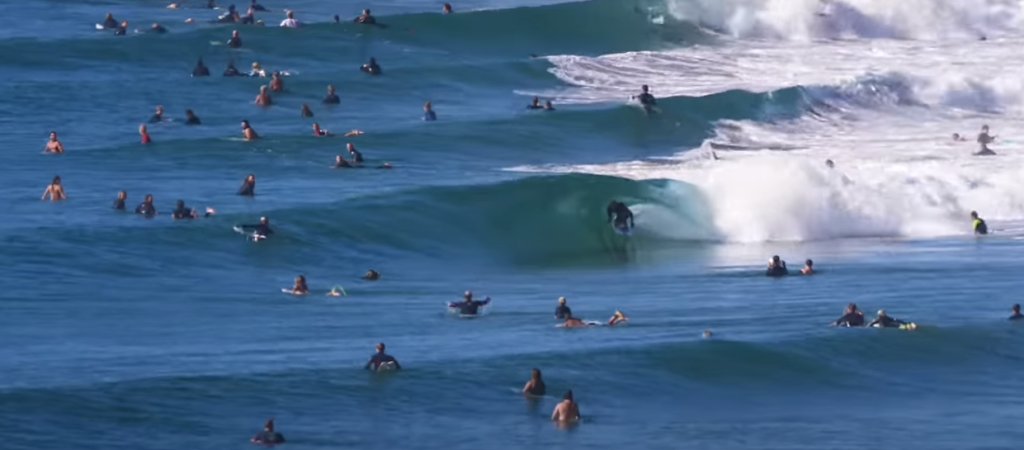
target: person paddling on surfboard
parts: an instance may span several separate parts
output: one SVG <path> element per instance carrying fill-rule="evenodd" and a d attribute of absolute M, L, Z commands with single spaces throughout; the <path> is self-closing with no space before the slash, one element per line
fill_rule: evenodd
<path fill-rule="evenodd" d="M 859 311 L 856 303 L 849 303 L 844 311 L 844 315 L 829 325 L 834 326 L 859 327 L 863 327 L 865 322 L 862 311 Z"/>
<path fill-rule="evenodd" d="M 611 223 L 614 215 L 614 227 L 619 230 L 624 231 L 630 230 L 635 226 L 633 214 L 626 205 L 616 200 L 611 200 L 607 207 L 608 222 Z M 627 219 L 629 221 L 629 225 L 627 228 Z"/>
<path fill-rule="evenodd" d="M 907 322 L 888 316 L 884 310 L 879 310 L 876 318 L 867 327 L 884 328 L 906 328 L 910 329 L 917 328 L 915 324 Z"/>
<path fill-rule="evenodd" d="M 259 224 L 255 225 L 239 225 L 238 228 L 247 231 L 251 231 L 254 235 L 261 236 L 265 238 L 274 233 L 274 231 L 270 228 L 269 224 L 269 220 L 265 217 L 261 217 Z"/>
<path fill-rule="evenodd" d="M 473 295 L 471 291 L 465 291 L 463 301 L 459 302 L 450 302 L 448 305 L 449 308 L 458 309 L 461 315 L 469 315 L 473 316 L 477 315 L 479 308 L 487 305 L 491 301 L 490 297 L 487 297 L 483 300 L 473 300 Z"/>
<path fill-rule="evenodd" d="M 309 290 L 304 275 L 300 275 L 295 278 L 291 292 L 294 295 L 305 295 L 309 293 Z"/>
<path fill-rule="evenodd" d="M 376 352 L 369 360 L 364 367 L 364 370 L 368 370 L 372 367 L 375 370 L 379 370 L 380 366 L 384 364 L 393 364 L 396 369 L 401 369 L 401 366 L 395 358 L 385 353 L 385 343 L 378 343 L 376 346 Z"/>

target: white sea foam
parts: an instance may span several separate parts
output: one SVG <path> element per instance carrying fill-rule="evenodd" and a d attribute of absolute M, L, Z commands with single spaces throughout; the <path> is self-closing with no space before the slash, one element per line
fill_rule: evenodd
<path fill-rule="evenodd" d="M 664 160 L 550 167 L 519 167 L 514 170 L 594 173 L 638 179 L 666 178 L 691 183 L 700 189 L 710 210 L 710 229 L 695 230 L 664 212 L 648 213 L 647 229 L 678 238 L 712 238 L 741 242 L 831 239 L 841 237 L 924 237 L 969 233 L 968 211 L 977 210 L 986 218 L 1017 223 L 1024 220 L 1024 134 L 1019 125 L 1024 118 L 1024 80 L 1016 72 L 1024 61 L 1024 39 L 1008 36 L 981 42 L 974 39 L 931 41 L 862 40 L 837 42 L 737 41 L 724 46 L 688 48 L 665 52 L 636 52 L 595 57 L 551 56 L 554 74 L 575 87 L 556 93 L 560 103 L 621 102 L 641 84 L 649 84 L 658 97 L 707 95 L 731 89 L 766 91 L 801 85 L 811 100 L 828 106 L 815 115 L 785 122 L 721 121 L 702 149 L 681 148 L 679 154 Z M 921 19 L 966 11 L 980 2 L 950 1 L 934 12 L 921 2 L 907 1 L 894 6 L 893 21 L 919 7 Z M 974 135 L 983 122 L 1004 139 L 992 146 L 1000 156 L 988 158 L 972 156 Z M 780 27 L 783 22 L 765 19 L 812 2 L 786 0 L 761 2 L 759 24 Z M 973 27 L 996 8 L 1020 8 L 1020 2 L 1005 2 L 961 18 Z M 927 21 L 903 22 L 913 37 L 924 37 Z M 877 7 L 869 15 L 881 15 L 882 2 L 849 2 Z M 954 143 L 950 137 L 953 132 L 966 134 L 969 142 Z M 824 167 L 826 158 L 837 162 L 834 171 Z M 706 158 L 714 147 L 721 161 Z M 739 0 L 720 3 L 736 10 Z M 932 27 L 955 28 L 948 20 Z M 936 28 L 933 34 L 942 37 L 950 34 Z M 998 23 L 1011 28 L 1010 17 Z M 729 24 L 722 9 L 720 24 Z"/>

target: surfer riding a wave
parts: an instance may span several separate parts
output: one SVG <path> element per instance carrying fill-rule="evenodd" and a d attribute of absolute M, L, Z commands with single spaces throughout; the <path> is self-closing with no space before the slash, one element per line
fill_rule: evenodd
<path fill-rule="evenodd" d="M 614 217 L 614 221 L 613 225 L 616 230 L 622 233 L 628 233 L 631 229 L 635 227 L 634 218 L 633 214 L 626 205 L 616 200 L 611 200 L 607 207 L 608 222 L 612 223 Z M 629 223 L 627 227 L 627 219 Z"/>

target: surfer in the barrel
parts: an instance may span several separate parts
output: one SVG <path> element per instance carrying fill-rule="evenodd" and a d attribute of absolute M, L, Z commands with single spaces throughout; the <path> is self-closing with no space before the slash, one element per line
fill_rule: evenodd
<path fill-rule="evenodd" d="M 614 227 L 618 230 L 625 232 L 635 227 L 633 214 L 626 205 L 616 200 L 612 200 L 607 207 L 608 222 L 613 222 L 614 217 Z M 627 219 L 629 223 L 627 227 Z"/>
<path fill-rule="evenodd" d="M 371 367 L 375 370 L 379 370 L 382 365 L 387 364 L 393 364 L 395 369 L 401 369 L 401 366 L 395 358 L 385 353 L 385 343 L 378 343 L 376 346 L 376 352 L 369 360 L 363 368 L 368 371 Z"/>

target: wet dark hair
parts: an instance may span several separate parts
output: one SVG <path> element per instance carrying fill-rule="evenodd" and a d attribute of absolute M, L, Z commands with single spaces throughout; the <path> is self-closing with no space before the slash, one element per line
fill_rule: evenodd
<path fill-rule="evenodd" d="M 808 258 L 805 262 L 806 265 L 809 266 L 813 266 L 813 260 L 809 259 Z"/>
<path fill-rule="evenodd" d="M 179 208 L 183 208 L 185 206 L 185 202 L 184 201 L 179 199 L 176 203 Z"/>
<path fill-rule="evenodd" d="M 573 400 L 573 391 L 570 389 L 564 394 L 563 399 L 564 400 L 574 401 Z"/>

